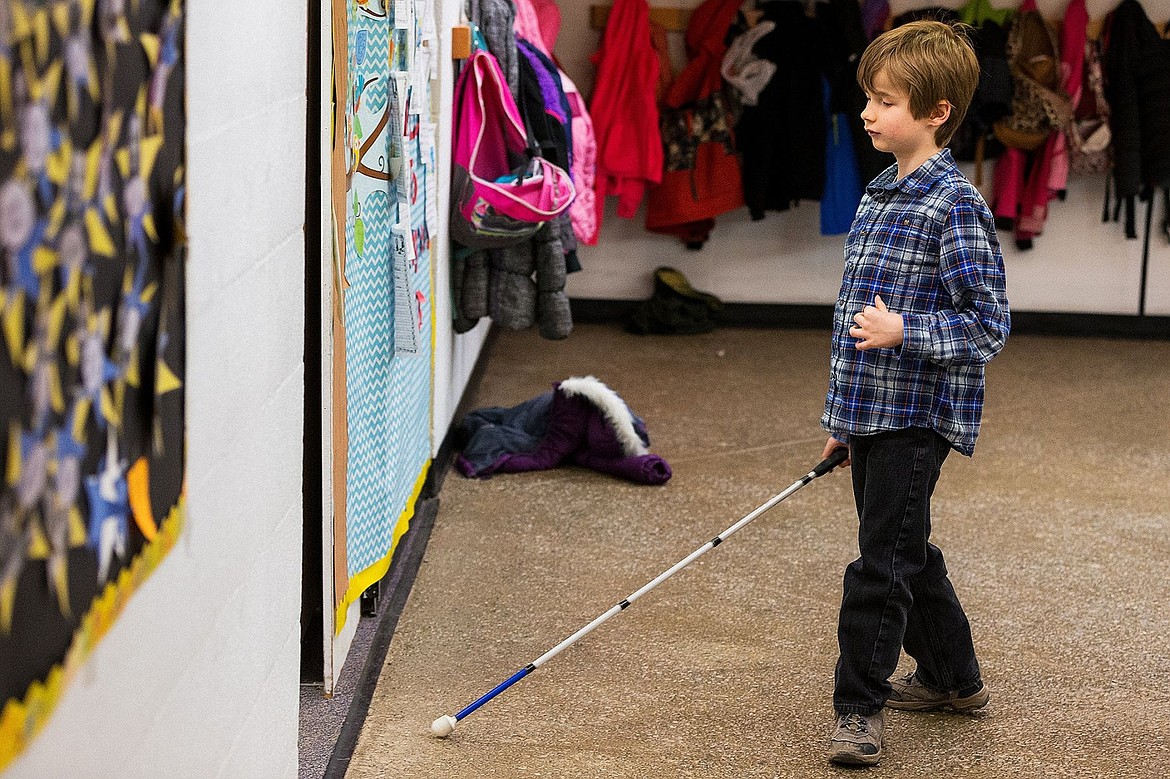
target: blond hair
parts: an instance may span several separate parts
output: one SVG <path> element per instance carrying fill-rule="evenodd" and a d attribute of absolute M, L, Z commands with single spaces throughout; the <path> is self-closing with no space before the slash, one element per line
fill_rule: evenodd
<path fill-rule="evenodd" d="M 978 83 L 980 67 L 964 25 L 921 19 L 895 28 L 877 37 L 865 50 L 860 60 L 857 73 L 858 84 L 868 93 L 873 91 L 874 79 L 883 72 L 893 85 L 909 95 L 909 106 L 912 116 L 917 119 L 927 118 L 942 100 L 951 105 L 950 117 L 935 132 L 935 142 L 941 148 L 947 144 L 963 120 Z"/>

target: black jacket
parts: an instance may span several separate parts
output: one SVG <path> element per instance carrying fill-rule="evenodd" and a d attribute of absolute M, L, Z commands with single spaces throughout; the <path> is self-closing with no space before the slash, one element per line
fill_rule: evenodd
<path fill-rule="evenodd" d="M 825 132 L 823 75 L 828 71 L 829 34 L 824 19 L 806 17 L 804 3 L 788 0 L 775 0 L 763 4 L 764 18 L 776 23 L 776 28 L 757 42 L 754 49 L 756 55 L 778 65 L 775 74 L 760 94 L 757 106 L 745 106 L 736 129 L 736 142 L 742 154 L 742 174 L 745 200 L 753 219 L 763 219 L 766 210 L 786 210 L 801 200 L 819 200 L 823 193 L 825 170 Z"/>
<path fill-rule="evenodd" d="M 1137 0 L 1124 0 L 1113 13 L 1109 25 L 1109 39 L 1103 62 L 1106 79 L 1106 93 L 1111 109 L 1111 128 L 1114 153 L 1114 178 L 1118 197 L 1131 199 L 1145 187 L 1164 187 L 1170 184 L 1170 41 L 1161 37 Z"/>
<path fill-rule="evenodd" d="M 860 116 L 866 106 L 866 96 L 857 82 L 857 67 L 862 54 L 869 43 L 862 20 L 861 7 L 857 0 L 828 0 L 827 4 L 818 10 L 818 15 L 825 14 L 829 24 L 831 39 L 835 39 L 835 47 L 831 49 L 828 76 L 831 93 L 831 114 L 843 113 L 848 123 L 862 185 L 869 183 L 894 162 L 893 154 L 876 150 L 864 128 L 864 123 Z"/>

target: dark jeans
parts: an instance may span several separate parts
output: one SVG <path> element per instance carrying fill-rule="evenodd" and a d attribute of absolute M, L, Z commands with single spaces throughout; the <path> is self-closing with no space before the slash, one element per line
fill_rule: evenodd
<path fill-rule="evenodd" d="M 838 631 L 840 653 L 835 676 L 834 707 L 839 712 L 869 715 L 881 709 L 890 692 L 889 676 L 895 671 L 902 646 L 916 660 L 919 677 L 924 685 L 940 691 L 957 691 L 979 684 L 980 674 L 967 619 L 947 575 L 942 552 L 930 542 L 930 500 L 950 443 L 930 429 L 911 428 L 903 430 L 850 438 L 853 486 L 859 519 L 859 558 L 846 567 Z"/>

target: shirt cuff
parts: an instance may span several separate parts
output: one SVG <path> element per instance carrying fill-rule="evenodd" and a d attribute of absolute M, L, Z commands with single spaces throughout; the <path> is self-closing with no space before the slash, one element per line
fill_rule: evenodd
<path fill-rule="evenodd" d="M 920 314 L 903 314 L 903 340 L 897 354 L 900 359 L 925 359 L 929 357 L 931 341 L 927 318 Z"/>

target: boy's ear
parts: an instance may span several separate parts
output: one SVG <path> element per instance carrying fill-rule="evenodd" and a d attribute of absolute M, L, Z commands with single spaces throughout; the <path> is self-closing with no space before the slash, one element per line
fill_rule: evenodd
<path fill-rule="evenodd" d="M 930 124 L 936 127 L 940 126 L 948 120 L 953 106 L 947 100 L 940 100 L 931 111 L 930 117 Z"/>

